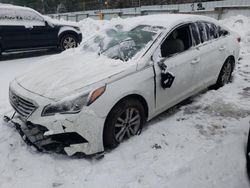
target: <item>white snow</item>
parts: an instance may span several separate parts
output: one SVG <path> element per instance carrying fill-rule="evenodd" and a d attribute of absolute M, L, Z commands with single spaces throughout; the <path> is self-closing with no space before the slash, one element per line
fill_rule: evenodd
<path fill-rule="evenodd" d="M 52 58 L 48 58 L 41 63 L 17 78 L 17 80 L 23 87 L 28 88 L 32 91 L 40 95 L 43 95 L 49 98 L 56 99 L 67 96 L 72 93 L 72 91 L 82 88 L 112 76 L 113 75 L 123 72 L 130 65 L 119 60 L 113 60 L 101 55 L 100 57 L 95 53 L 87 53 L 80 50 L 80 51 L 71 50 L 58 55 L 53 56 Z"/>
<path fill-rule="evenodd" d="M 201 188 L 246 188 L 250 186 L 247 178 L 245 164 L 245 150 L 250 117 L 250 52 L 249 48 L 250 18 L 239 16 L 223 20 L 224 24 L 240 34 L 242 38 L 241 60 L 237 64 L 234 78 L 232 83 L 218 90 L 211 90 L 196 96 L 182 104 L 167 111 L 148 123 L 140 136 L 136 136 L 123 143 L 117 148 L 107 153 L 102 160 L 88 159 L 73 159 L 59 155 L 38 153 L 24 143 L 17 132 L 9 125 L 0 120 L 0 188 L 44 188 L 51 187 L 70 188 L 88 187 L 92 188 L 141 187 Z M 13 78 L 41 60 L 46 60 L 47 56 L 31 58 L 1 61 L 0 66 L 0 117 L 8 112 L 11 108 L 8 102 L 8 84 Z M 89 36 L 109 23 L 101 22 L 87 19 L 85 24 L 82 20 L 81 29 Z M 91 23 L 89 29 L 87 23 Z"/>

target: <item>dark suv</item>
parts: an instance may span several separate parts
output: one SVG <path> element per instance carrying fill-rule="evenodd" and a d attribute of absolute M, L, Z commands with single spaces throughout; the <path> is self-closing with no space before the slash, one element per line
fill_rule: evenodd
<path fill-rule="evenodd" d="M 0 56 L 2 52 L 18 51 L 34 49 L 41 48 L 57 48 L 61 50 L 77 47 L 82 39 L 82 35 L 79 27 L 73 25 L 57 23 L 56 21 L 48 17 L 44 16 L 32 9 L 24 7 L 10 5 L 0 4 Z"/>

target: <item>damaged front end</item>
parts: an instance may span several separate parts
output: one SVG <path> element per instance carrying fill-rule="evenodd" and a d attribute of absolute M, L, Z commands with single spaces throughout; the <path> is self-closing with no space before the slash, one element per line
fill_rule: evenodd
<path fill-rule="evenodd" d="M 88 98 L 86 93 L 82 94 L 77 94 L 73 97 L 66 98 L 69 100 L 61 100 L 57 102 L 53 100 L 29 91 L 21 86 L 14 80 L 10 85 L 9 97 L 10 103 L 14 110 L 13 114 L 6 114 L 4 120 L 15 127 L 25 142 L 34 147 L 39 151 L 46 152 L 66 153 L 68 156 L 72 156 L 80 154 L 83 156 L 90 156 L 104 151 L 102 136 L 103 128 L 105 117 L 98 116 L 90 110 L 86 104 L 89 104 Z M 93 99 L 95 98 L 91 97 L 89 98 Z"/>
<path fill-rule="evenodd" d="M 66 154 L 64 150 L 65 147 L 70 147 L 70 145 L 77 144 L 87 143 L 87 140 L 82 137 L 82 136 L 75 132 L 68 132 L 59 134 L 47 135 L 46 134 L 49 130 L 45 127 L 41 125 L 34 124 L 28 121 L 24 122 L 20 119 L 19 115 L 15 112 L 13 116 L 11 118 L 7 116 L 4 116 L 4 121 L 10 123 L 11 123 L 21 136 L 25 143 L 37 149 L 37 151 L 44 152 L 53 152 L 62 154 Z"/>

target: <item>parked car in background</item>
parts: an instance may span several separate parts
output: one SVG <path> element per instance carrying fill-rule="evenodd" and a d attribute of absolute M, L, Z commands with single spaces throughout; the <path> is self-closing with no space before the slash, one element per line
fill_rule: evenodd
<path fill-rule="evenodd" d="M 145 123 L 167 109 L 212 85 L 219 87 L 223 86 L 229 82 L 236 63 L 239 57 L 239 39 L 237 35 L 221 26 L 217 21 L 208 17 L 189 15 L 167 14 L 169 15 L 155 15 L 132 18 L 121 20 L 115 25 L 97 34 L 85 42 L 74 52 L 60 54 L 56 57 L 48 59 L 37 67 L 12 81 L 9 88 L 10 103 L 16 112 L 12 119 L 6 117 L 7 122 L 12 120 L 23 137 L 28 143 L 33 145 L 40 150 L 53 150 L 66 152 L 69 156 L 80 152 L 88 155 L 104 151 L 105 148 L 113 148 L 117 146 L 123 141 L 140 133 Z"/>
<path fill-rule="evenodd" d="M 36 11 L 32 9 L 24 7 L 2 4 L 0 4 L 0 54 L 3 52 L 7 52 L 24 50 L 48 48 L 57 48 L 61 50 L 77 47 L 82 39 L 82 35 L 79 27 L 72 25 L 64 24 L 66 25 L 57 23 L 51 19 L 42 15 Z"/>

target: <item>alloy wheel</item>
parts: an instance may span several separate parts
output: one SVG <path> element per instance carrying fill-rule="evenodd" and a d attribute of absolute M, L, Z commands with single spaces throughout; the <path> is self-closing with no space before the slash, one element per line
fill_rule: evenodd
<path fill-rule="evenodd" d="M 131 108 L 127 108 L 117 119 L 115 125 L 115 133 L 114 131 L 116 141 L 120 143 L 121 142 L 126 138 L 129 138 L 137 134 L 140 128 L 141 121 L 141 117 L 139 111 L 135 108 L 129 107 Z"/>
<path fill-rule="evenodd" d="M 69 36 L 65 38 L 63 42 L 63 45 L 64 49 L 68 49 L 77 47 L 77 44 L 74 38 L 70 36 Z"/>

